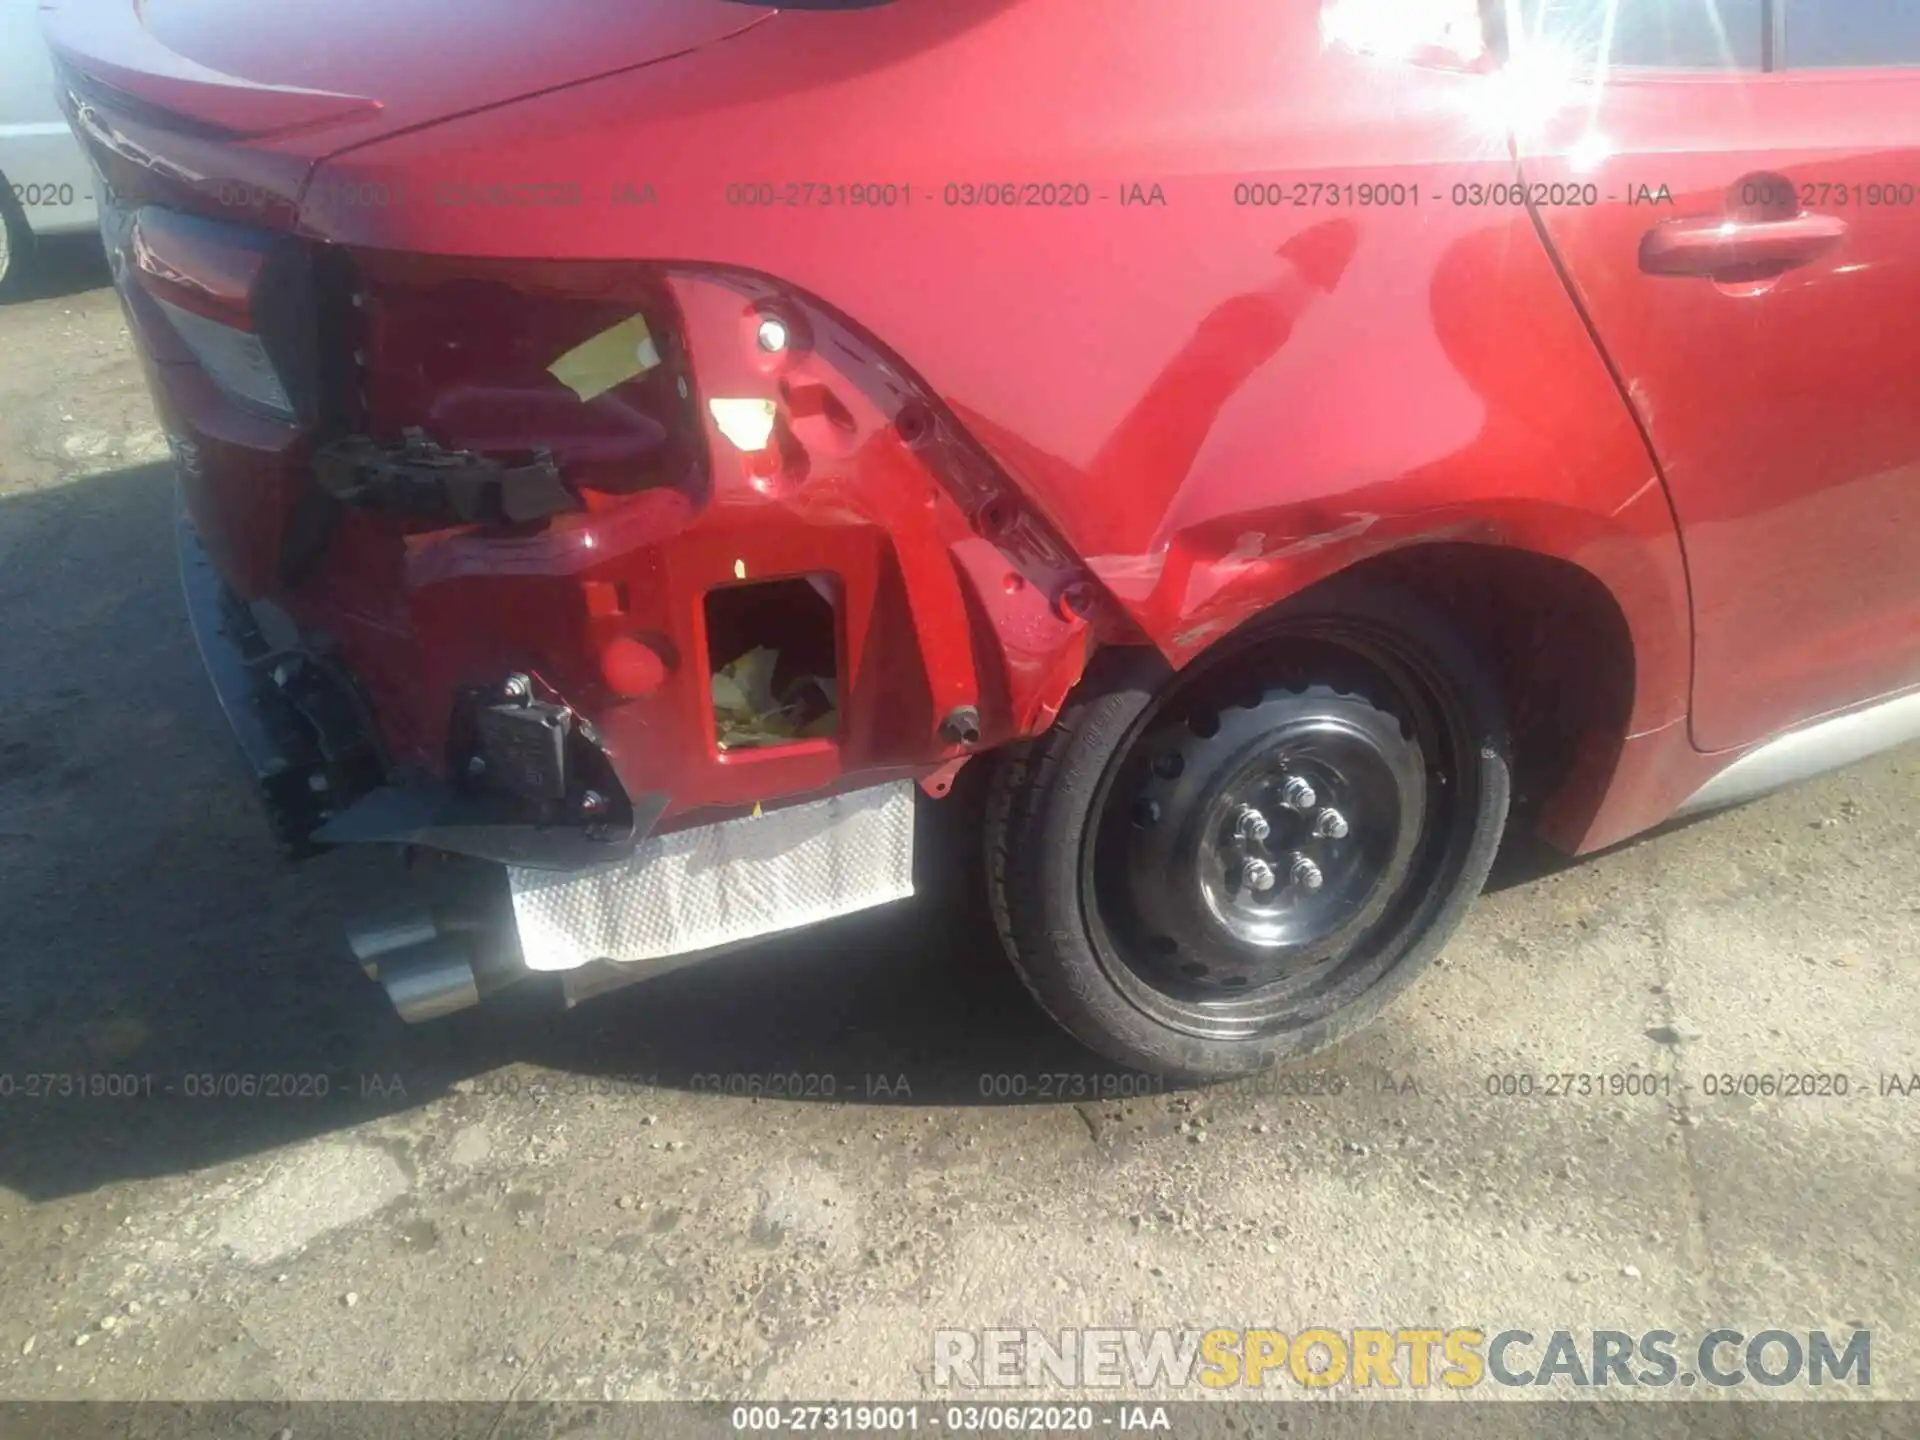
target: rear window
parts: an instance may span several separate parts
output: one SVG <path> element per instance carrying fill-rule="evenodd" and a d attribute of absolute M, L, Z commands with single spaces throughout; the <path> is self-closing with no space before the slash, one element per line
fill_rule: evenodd
<path fill-rule="evenodd" d="M 1521 0 L 1517 7 L 1521 33 L 1509 37 L 1510 45 L 1546 43 L 1566 53 L 1584 68 L 1618 67 L 1723 70 L 1758 70 L 1764 65 L 1766 25 L 1762 0 Z M 1831 9 L 1853 8 L 1854 0 L 1831 0 Z"/>
<path fill-rule="evenodd" d="M 1920 64 L 1920 5 L 1913 0 L 1776 0 L 1783 7 L 1782 44 L 1786 68 L 1824 68 L 1878 66 L 1909 66 Z"/>

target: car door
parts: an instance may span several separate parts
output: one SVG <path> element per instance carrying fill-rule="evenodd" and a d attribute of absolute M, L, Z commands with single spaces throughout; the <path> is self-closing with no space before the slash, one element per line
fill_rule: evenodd
<path fill-rule="evenodd" d="M 1907 0 L 1517 0 L 1508 59 L 1537 105 L 1517 128 L 1517 146 L 1539 222 L 1638 416 L 1665 478 L 1685 547 L 1696 622 L 1693 739 L 1707 751 L 1740 746 L 1806 719 L 1920 683 L 1920 8 Z"/>

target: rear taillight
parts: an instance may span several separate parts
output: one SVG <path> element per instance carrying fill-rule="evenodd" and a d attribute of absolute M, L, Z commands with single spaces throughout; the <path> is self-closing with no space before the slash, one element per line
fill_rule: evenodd
<path fill-rule="evenodd" d="M 1490 59 L 1481 10 L 1481 0 L 1324 0 L 1320 29 L 1327 44 L 1382 58 L 1428 64 L 1476 67 Z"/>
<path fill-rule="evenodd" d="M 295 408 L 260 338 L 251 332 L 215 321 L 154 295 L 155 303 L 218 388 L 238 404 L 290 422 L 297 418 Z"/>
<path fill-rule="evenodd" d="M 647 265 L 444 259 L 386 251 L 353 254 L 359 299 L 345 311 L 360 324 L 357 341 L 327 345 L 328 354 L 353 354 L 366 409 L 354 429 L 384 445 L 416 428 L 438 446 L 522 465 L 531 452 L 544 451 L 566 485 L 592 507 L 612 498 L 671 487 L 695 495 L 705 488 L 706 456 L 677 317 L 660 273 Z M 344 309 L 337 301 L 323 309 L 322 320 Z"/>
<path fill-rule="evenodd" d="M 301 265 L 292 240 L 148 206 L 134 216 L 129 250 L 133 274 L 142 290 L 219 389 L 234 402 L 250 410 L 290 422 L 301 418 L 282 363 L 277 361 L 266 321 L 281 322 L 285 295 L 301 289 Z M 283 347 L 296 354 L 301 336 L 283 337 Z"/>

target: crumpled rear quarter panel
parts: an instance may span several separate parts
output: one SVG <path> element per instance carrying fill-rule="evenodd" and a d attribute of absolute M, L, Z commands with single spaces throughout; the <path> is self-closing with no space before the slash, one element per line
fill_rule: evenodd
<path fill-rule="evenodd" d="M 1384 64 L 1323 47 L 1312 0 L 1234 6 L 1230 21 L 1144 0 L 902 1 L 870 11 L 784 15 L 720 47 L 643 73 L 530 100 L 354 151 L 324 166 L 310 222 L 363 244 L 462 254 L 685 257 L 759 271 L 820 298 L 900 357 L 995 456 L 1151 641 L 1180 664 L 1269 603 L 1369 553 L 1434 537 L 1516 544 L 1572 559 L 1603 579 L 1626 613 L 1638 653 L 1634 732 L 1683 714 L 1686 690 L 1686 594 L 1671 517 L 1649 456 L 1525 212 L 1451 204 L 1455 182 L 1513 177 L 1494 78 Z M 1235 204 L 1235 183 L 1260 178 L 1416 186 L 1418 203 L 1265 208 Z M 575 209 L 438 207 L 426 199 L 435 183 L 476 178 L 579 182 Z M 890 182 L 912 190 L 906 205 L 730 204 L 729 185 Z M 949 205 L 947 187 L 1003 180 L 1087 184 L 1093 201 L 1074 207 Z M 327 208 L 325 196 L 361 179 L 389 185 L 396 203 L 347 213 Z M 656 203 L 619 203 L 648 186 Z"/>

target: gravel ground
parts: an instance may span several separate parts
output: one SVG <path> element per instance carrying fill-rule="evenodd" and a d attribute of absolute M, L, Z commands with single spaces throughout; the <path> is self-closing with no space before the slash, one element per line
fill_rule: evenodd
<path fill-rule="evenodd" d="M 0 1016 L 0 1399 L 633 1399 L 731 1396 L 932 1398 L 935 1327 L 1472 1325 L 1530 1328 L 1874 1330 L 1873 1395 L 1914 1399 L 1920 1101 L 1883 1093 L 1882 1077 L 1919 1071 L 1920 767 L 1912 750 L 1570 867 L 1519 849 L 1442 962 L 1380 1025 L 1316 1061 L 1259 1081 L 1188 1093 L 1141 1093 L 1032 1010 L 973 908 L 934 900 L 890 908 L 557 1012 L 534 996 L 411 1031 L 345 957 L 343 923 L 403 882 L 386 856 L 341 853 L 289 868 L 273 854 L 192 649 L 173 575 L 165 450 L 96 255 L 76 252 L 54 295 L 0 311 L 0 909 L 7 943 Z M 1488 1076 L 1624 1071 L 1667 1077 L 1655 1096 L 1492 1097 Z M 1809 1099 L 1709 1094 L 1710 1075 L 1845 1075 L 1850 1093 Z M 33 1096 L 34 1076 L 144 1075 L 142 1096 Z M 717 1094 L 746 1076 L 801 1076 L 799 1099 Z M 234 1075 L 296 1093 L 211 1097 Z"/>

